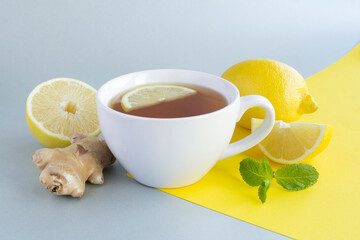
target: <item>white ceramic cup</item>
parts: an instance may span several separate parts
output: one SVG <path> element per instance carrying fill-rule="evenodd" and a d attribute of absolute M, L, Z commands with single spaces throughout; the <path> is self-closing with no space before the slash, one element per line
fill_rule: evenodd
<path fill-rule="evenodd" d="M 132 73 L 118 77 L 105 83 L 99 90 L 97 94 L 97 107 L 99 120 L 103 136 L 111 151 L 129 173 L 139 182 L 148 186 L 160 188 L 173 188 L 186 186 L 194 183 L 201 179 L 218 161 L 240 153 L 254 146 L 268 135 L 274 125 L 275 115 L 272 105 L 266 98 L 256 95 L 240 96 L 238 89 L 230 82 L 220 77 L 205 73 L 187 70 L 169 69 L 159 69 Z M 151 118 L 134 116 L 115 111 L 109 107 L 111 100 L 120 93 L 141 85 L 156 83 L 167 83 L 192 84 L 210 88 L 222 94 L 228 100 L 228 105 L 221 109 L 211 113 L 189 117 L 177 118 Z M 266 114 L 264 122 L 256 131 L 243 139 L 229 145 L 235 126 L 245 111 L 253 107 L 260 107 L 264 109 Z"/>

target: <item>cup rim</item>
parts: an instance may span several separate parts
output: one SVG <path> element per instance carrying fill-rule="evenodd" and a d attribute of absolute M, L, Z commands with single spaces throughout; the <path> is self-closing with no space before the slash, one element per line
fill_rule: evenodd
<path fill-rule="evenodd" d="M 184 69 L 150 69 L 148 70 L 138 71 L 125 74 L 114 78 L 104 83 L 99 89 L 96 94 L 96 100 L 97 106 L 102 105 L 103 109 L 111 114 L 120 115 L 118 116 L 126 117 L 139 120 L 166 121 L 190 120 L 196 119 L 200 119 L 208 117 L 210 115 L 217 114 L 227 110 L 237 103 L 240 97 L 239 91 L 235 85 L 229 81 L 219 76 L 199 71 Z M 209 113 L 192 116 L 185 117 L 171 118 L 157 118 L 137 116 L 132 115 L 123 113 L 115 110 L 111 108 L 106 104 L 101 101 L 99 96 L 102 92 L 105 87 L 112 82 L 119 81 L 120 78 L 123 78 L 129 75 L 144 73 L 148 72 L 152 72 L 155 71 L 183 71 L 203 74 L 220 80 L 231 86 L 235 91 L 236 95 L 234 99 L 224 107 L 218 110 Z"/>

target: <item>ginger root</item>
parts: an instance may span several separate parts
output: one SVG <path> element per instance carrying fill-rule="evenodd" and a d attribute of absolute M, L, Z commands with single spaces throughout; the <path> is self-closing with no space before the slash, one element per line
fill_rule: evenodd
<path fill-rule="evenodd" d="M 85 182 L 88 181 L 94 184 L 103 184 L 103 168 L 114 163 L 115 158 L 110 151 L 104 140 L 92 136 L 88 136 L 80 133 L 76 133 L 71 136 L 71 145 L 67 147 L 51 149 L 47 148 L 40 149 L 35 152 L 32 157 L 33 161 L 38 168 L 43 169 L 39 177 L 41 183 L 51 192 L 57 195 L 70 195 L 73 197 L 81 197 L 85 190 Z"/>

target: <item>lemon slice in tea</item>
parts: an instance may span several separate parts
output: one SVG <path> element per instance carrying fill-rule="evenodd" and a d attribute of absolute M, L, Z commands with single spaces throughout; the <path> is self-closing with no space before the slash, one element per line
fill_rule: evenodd
<path fill-rule="evenodd" d="M 154 85 L 148 85 L 139 87 L 132 90 L 128 92 L 122 97 L 121 101 L 121 105 L 123 109 L 127 112 L 137 109 L 154 105 L 164 102 L 167 102 L 183 98 L 197 93 L 197 91 L 187 87 L 176 85 L 169 85 L 158 84 Z"/>
<path fill-rule="evenodd" d="M 26 116 L 29 128 L 34 136 L 39 142 L 47 147 L 64 147 L 70 145 L 70 136 L 77 131 L 89 135 L 96 136 L 100 134 L 100 128 L 97 115 L 96 104 L 96 89 L 87 84 L 75 79 L 67 78 L 56 78 L 42 83 L 35 87 L 28 97 L 26 104 Z"/>
<path fill-rule="evenodd" d="M 278 119 L 270 133 L 263 141 L 258 144 L 263 153 L 270 159 L 278 163 L 285 164 L 289 164 L 312 158 L 324 150 L 327 146 L 332 136 L 333 128 L 330 126 L 325 124 L 307 123 L 296 122 L 286 123 Z M 264 120 L 252 118 L 251 127 L 252 132 L 256 130 Z"/>

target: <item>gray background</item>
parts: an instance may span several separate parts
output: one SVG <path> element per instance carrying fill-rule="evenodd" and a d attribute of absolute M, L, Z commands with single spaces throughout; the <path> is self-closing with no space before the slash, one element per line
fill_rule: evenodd
<path fill-rule="evenodd" d="M 86 82 L 98 88 L 106 81 L 120 75 L 134 71 L 157 68 L 181 68 L 202 71 L 218 75 L 235 63 L 250 58 L 269 58 L 283 61 L 297 69 L 304 77 L 308 77 L 339 59 L 360 41 L 360 1 L 287 1 L 283 0 L 261 1 L 193 1 L 188 0 L 176 1 L 63 0 L 59 1 L 39 0 L 0 0 L 0 106 L 1 110 L 0 165 L 0 239 L 65 239 L 65 237 L 95 239 L 284 239 L 284 237 L 269 231 L 212 211 L 151 188 L 145 187 L 124 176 L 125 172 L 118 162 L 105 170 L 105 184 L 101 186 L 87 184 L 85 195 L 80 199 L 54 196 L 41 186 L 38 179 L 39 171 L 31 161 L 31 155 L 37 149 L 42 147 L 32 136 L 28 129 L 25 118 L 25 107 L 26 97 L 37 84 L 54 77 L 72 77 Z"/>

